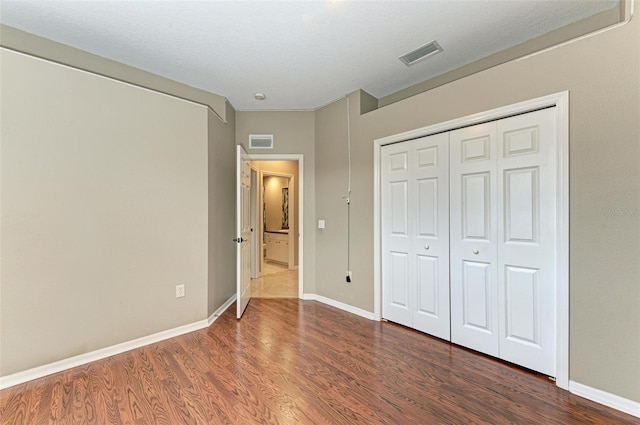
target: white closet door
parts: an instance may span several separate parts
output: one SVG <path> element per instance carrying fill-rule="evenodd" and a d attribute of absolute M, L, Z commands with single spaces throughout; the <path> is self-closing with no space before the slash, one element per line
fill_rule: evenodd
<path fill-rule="evenodd" d="M 413 186 L 414 202 L 409 204 L 415 213 L 411 216 L 414 223 L 411 234 L 413 266 L 415 275 L 412 280 L 415 284 L 415 309 L 413 313 L 413 328 L 443 339 L 450 340 L 449 248 L 449 138 L 447 134 L 440 134 L 412 141 L 414 156 L 411 182 Z"/>
<path fill-rule="evenodd" d="M 500 321 L 500 358 L 540 372 L 550 376 L 556 376 L 556 262 L 556 129 L 554 109 L 546 109 L 497 121 L 498 147 L 498 223 L 498 281 Z"/>
<path fill-rule="evenodd" d="M 444 339 L 450 340 L 449 291 L 449 237 L 448 134 L 442 134 L 382 147 L 382 236 L 383 318 L 405 325 Z"/>
<path fill-rule="evenodd" d="M 451 228 L 451 341 L 493 356 L 499 357 L 497 273 L 497 238 L 498 234 L 497 205 L 497 170 L 496 123 L 492 122 L 450 132 L 450 171 L 451 197 L 450 212 Z"/>
<path fill-rule="evenodd" d="M 381 160 L 382 172 L 381 196 L 382 214 L 382 279 L 383 297 L 382 316 L 386 319 L 407 326 L 412 326 L 412 319 L 413 299 L 409 285 L 409 262 L 411 245 L 409 239 L 409 188 L 411 176 L 409 168 L 410 158 L 410 143 L 400 143 L 383 147 Z"/>

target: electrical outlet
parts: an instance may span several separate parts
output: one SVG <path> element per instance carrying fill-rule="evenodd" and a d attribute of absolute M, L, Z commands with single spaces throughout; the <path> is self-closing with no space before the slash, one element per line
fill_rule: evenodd
<path fill-rule="evenodd" d="M 185 285 L 183 284 L 181 285 L 176 285 L 176 298 L 183 297 L 185 296 Z"/>

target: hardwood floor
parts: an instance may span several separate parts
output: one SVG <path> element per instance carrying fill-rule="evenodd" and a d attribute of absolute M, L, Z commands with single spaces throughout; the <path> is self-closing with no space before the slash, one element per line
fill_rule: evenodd
<path fill-rule="evenodd" d="M 236 321 L 231 308 L 208 328 L 0 391 L 0 419 L 2 424 L 404 424 L 637 424 L 640 420 L 565 392 L 544 378 L 394 324 L 370 321 L 316 302 L 293 299 L 252 299 L 242 320 Z"/>

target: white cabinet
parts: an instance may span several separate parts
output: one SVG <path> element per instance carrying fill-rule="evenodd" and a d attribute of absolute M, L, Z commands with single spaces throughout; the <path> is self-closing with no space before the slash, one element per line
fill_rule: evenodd
<path fill-rule="evenodd" d="M 289 245 L 288 241 L 289 235 L 285 233 L 274 233 L 266 232 L 264 239 L 266 247 L 266 259 L 286 264 L 288 264 L 289 250 Z"/>

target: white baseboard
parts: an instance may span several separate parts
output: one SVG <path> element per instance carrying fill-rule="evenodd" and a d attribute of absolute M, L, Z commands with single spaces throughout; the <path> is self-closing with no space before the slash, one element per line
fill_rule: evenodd
<path fill-rule="evenodd" d="M 210 325 L 231 306 L 234 304 L 237 298 L 237 294 L 233 294 L 227 301 L 210 316 L 208 317 L 207 321 L 208 325 Z"/>
<path fill-rule="evenodd" d="M 329 298 L 320 295 L 314 294 L 304 294 L 303 297 L 304 300 L 312 300 L 320 302 L 342 310 L 365 318 L 370 320 L 374 320 L 374 315 L 373 313 Z"/>
<path fill-rule="evenodd" d="M 68 358 L 13 374 L 0 377 L 0 389 L 6 388 L 85 364 L 118 354 L 148 345 L 207 327 L 212 323 L 228 308 L 236 301 L 236 294 L 234 294 L 217 310 L 207 319 L 160 332 L 90 352 Z"/>
<path fill-rule="evenodd" d="M 574 381 L 569 381 L 569 391 L 574 394 L 631 415 L 640 418 L 640 403 L 600 390 L 578 383 Z"/>

